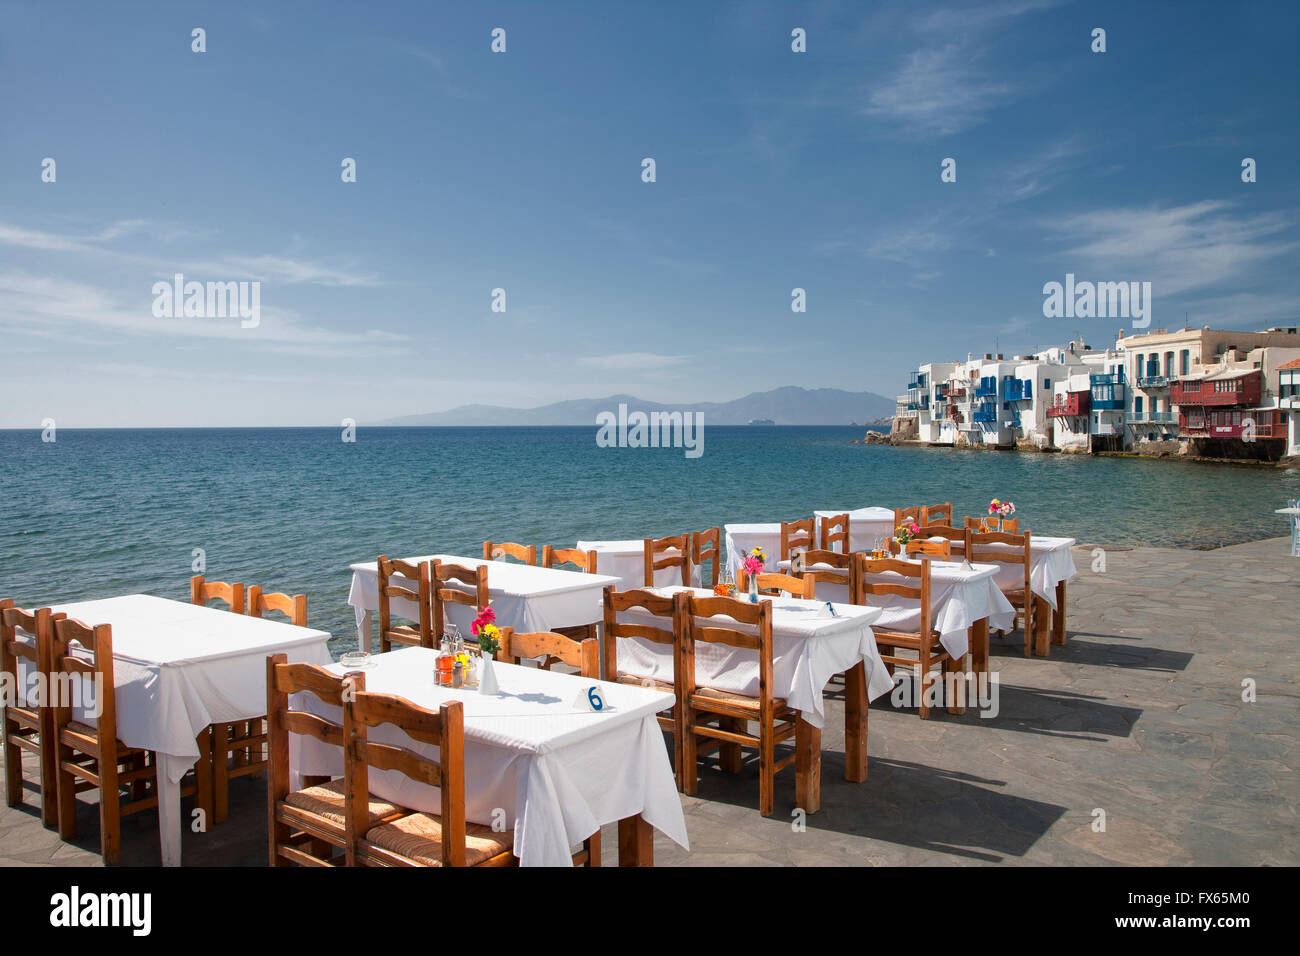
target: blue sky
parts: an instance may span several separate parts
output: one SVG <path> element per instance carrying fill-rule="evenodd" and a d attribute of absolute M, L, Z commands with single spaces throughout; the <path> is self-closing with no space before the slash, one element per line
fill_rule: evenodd
<path fill-rule="evenodd" d="M 1296 3 L 995 3 L 416 3 L 0 4 L 0 426 L 244 425 L 365 423 L 473 402 L 526 406 L 624 391 L 659 401 L 724 400 L 786 384 L 897 393 L 918 362 L 1059 345 L 1080 331 L 1095 345 L 1113 339 L 1119 320 L 1044 318 L 1042 286 L 1073 271 L 1080 279 L 1152 281 L 1155 326 L 1296 324 L 1300 187 Z M 261 281 L 261 325 L 220 318 L 154 318 L 152 285 L 179 271 L 190 281 Z M 1257 160 L 1258 182 L 1241 182 L 1242 157 Z M 792 288 L 806 289 L 808 312 L 790 312 Z M 357 160 L 357 183 L 340 182 L 343 157 Z M 1090 52 L 1092 28 L 1105 28 L 1107 53 Z M 791 52 L 792 28 L 807 30 L 807 53 Z M 957 182 L 939 181 L 943 158 L 957 160 Z M 191 52 L 192 28 L 206 29 L 206 53 Z M 655 158 L 657 182 L 641 182 L 642 158 Z M 506 29 L 506 53 L 490 52 L 495 27 Z M 492 289 L 506 289 L 506 312 L 491 312 Z M 41 182 L 43 158 L 56 160 L 56 182 Z"/>

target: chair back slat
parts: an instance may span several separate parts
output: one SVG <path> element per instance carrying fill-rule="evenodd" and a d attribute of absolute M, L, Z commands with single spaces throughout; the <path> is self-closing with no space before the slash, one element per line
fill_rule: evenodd
<path fill-rule="evenodd" d="M 689 586 L 691 582 L 691 551 L 690 534 L 685 533 L 658 539 L 643 538 L 643 587 L 655 587 L 655 572 L 670 567 L 679 567 L 681 576 L 681 584 Z M 678 554 L 670 554 L 671 550 L 676 550 Z"/>
<path fill-rule="evenodd" d="M 245 586 L 238 582 L 225 582 L 207 581 L 203 575 L 196 575 L 191 578 L 191 604 L 206 606 L 209 600 L 219 600 L 226 604 L 232 613 L 245 614 Z"/>
<path fill-rule="evenodd" d="M 344 740 L 341 726 L 330 722 L 316 715 L 297 711 L 288 711 L 283 715 L 282 726 L 285 732 L 301 736 L 307 736 L 332 745 L 343 746 Z"/>
<path fill-rule="evenodd" d="M 500 648 L 496 657 L 504 662 L 516 663 L 525 658 L 533 659 L 553 657 L 570 666 L 577 667 L 583 677 L 599 678 L 599 642 L 593 637 L 579 640 L 554 632 L 515 632 L 513 628 L 505 627 L 501 629 Z"/>
<path fill-rule="evenodd" d="M 973 517 L 967 516 L 964 520 L 965 528 L 980 533 L 995 533 L 993 519 L 988 517 Z M 1019 518 L 1002 519 L 1001 528 L 1002 533 L 1019 534 Z"/>
<path fill-rule="evenodd" d="M 902 546 L 898 540 L 890 538 L 888 545 L 891 554 L 897 555 L 904 552 L 907 556 L 918 555 L 950 561 L 952 552 L 951 542 L 944 537 L 937 540 L 928 540 L 924 538 L 912 539 Z"/>
<path fill-rule="evenodd" d="M 593 574 L 597 573 L 597 552 L 593 550 L 587 550 L 555 548 L 546 544 L 543 549 L 543 567 L 552 568 L 565 564 L 574 564 L 581 572 Z"/>
<path fill-rule="evenodd" d="M 482 549 L 483 559 L 487 561 L 496 561 L 513 558 L 530 566 L 537 566 L 537 549 L 535 545 L 527 545 L 511 542 L 502 542 L 484 541 Z"/>
<path fill-rule="evenodd" d="M 720 578 L 721 548 L 721 528 L 716 526 L 705 531 L 697 531 L 692 534 L 692 549 L 691 554 L 692 566 L 701 569 L 701 585 L 710 588 L 716 586 Z M 703 568 L 706 561 L 710 568 L 707 580 L 703 575 Z M 683 584 L 690 583 L 683 580 Z"/>
<path fill-rule="evenodd" d="M 358 758 L 364 760 L 368 766 L 381 771 L 394 771 L 416 781 L 432 787 L 440 787 L 442 778 L 440 765 L 405 748 L 387 744 L 366 741 L 356 743 Z"/>
<path fill-rule="evenodd" d="M 815 581 L 805 576 L 797 576 L 774 572 L 764 572 L 756 575 L 756 586 L 758 593 L 772 596 L 784 592 L 792 597 L 810 599 L 815 590 Z M 738 588 L 742 591 L 747 591 L 749 586 L 749 574 L 742 569 Z"/>

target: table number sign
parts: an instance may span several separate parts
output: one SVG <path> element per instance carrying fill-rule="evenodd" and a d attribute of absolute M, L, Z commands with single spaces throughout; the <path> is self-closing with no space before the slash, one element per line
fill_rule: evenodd
<path fill-rule="evenodd" d="M 587 712 L 608 712 L 615 709 L 603 700 L 598 686 L 594 685 L 581 691 L 574 703 L 576 709 Z"/>

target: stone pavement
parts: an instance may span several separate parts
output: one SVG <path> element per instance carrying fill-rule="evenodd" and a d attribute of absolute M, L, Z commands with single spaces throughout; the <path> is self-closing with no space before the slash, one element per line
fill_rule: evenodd
<path fill-rule="evenodd" d="M 960 717 L 939 710 L 928 722 L 879 700 L 870 710 L 869 781 L 859 785 L 843 781 L 843 709 L 832 688 L 824 739 L 822 809 L 797 827 L 792 769 L 778 776 L 775 815 L 759 818 L 756 763 L 748 758 L 740 775 L 723 775 L 710 760 L 702 764 L 699 797 L 682 797 L 692 846 L 690 854 L 658 836 L 657 865 L 806 865 L 1009 864 L 1294 865 L 1300 862 L 1297 767 L 1300 712 L 1296 681 L 1300 663 L 1300 560 L 1287 557 L 1287 539 L 1269 539 L 1206 552 L 1146 548 L 1106 551 L 1104 571 L 1093 571 L 1094 555 L 1088 547 L 1074 551 L 1080 574 L 1070 586 L 1069 642 L 1046 658 L 1024 659 L 1019 633 L 994 640 L 992 667 L 1000 676 L 997 717 L 983 720 L 973 707 Z M 231 817 L 210 834 L 185 834 L 184 858 L 189 865 L 260 865 L 265 863 L 265 791 L 262 779 L 233 782 Z M 0 806 L 0 865 L 99 865 L 96 813 L 88 802 L 80 808 L 80 838 L 70 845 L 42 828 L 30 802 L 20 810 Z M 125 822 L 123 863 L 150 866 L 158 861 L 156 815 L 147 811 Z M 616 863 L 616 833 L 605 828 L 605 862 Z M 1245 680 L 1253 681 L 1255 701 L 1243 702 Z M 1104 833 L 1093 829 L 1104 810 Z"/>

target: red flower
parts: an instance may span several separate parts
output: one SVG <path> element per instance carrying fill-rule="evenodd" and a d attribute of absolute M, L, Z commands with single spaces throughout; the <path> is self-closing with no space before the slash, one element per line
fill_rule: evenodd
<path fill-rule="evenodd" d="M 480 630 L 487 625 L 495 622 L 495 611 L 489 606 L 482 609 L 475 618 L 472 625 L 472 633 L 476 635 L 479 634 Z"/>

